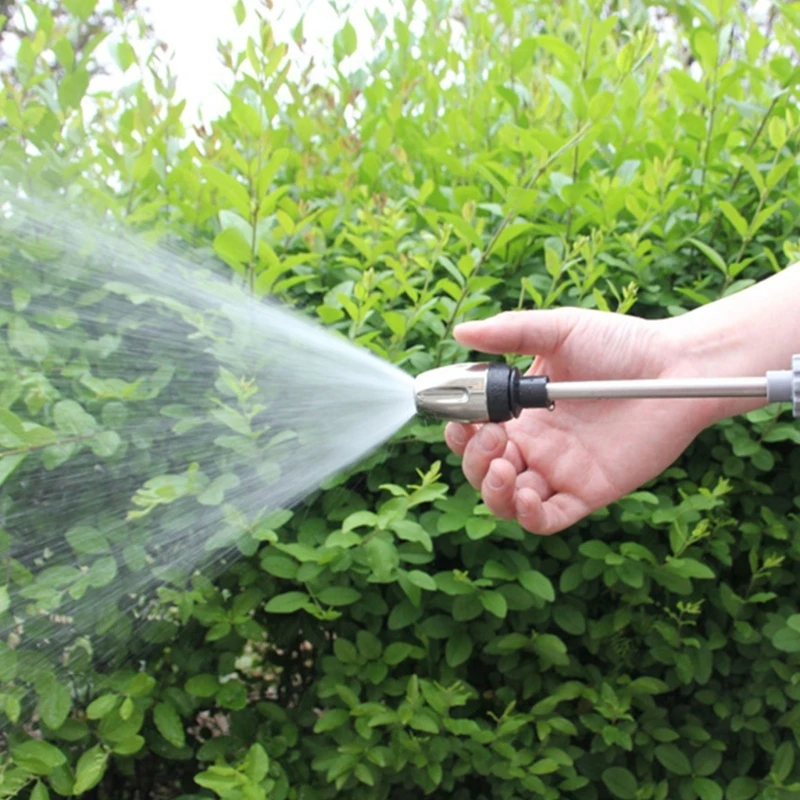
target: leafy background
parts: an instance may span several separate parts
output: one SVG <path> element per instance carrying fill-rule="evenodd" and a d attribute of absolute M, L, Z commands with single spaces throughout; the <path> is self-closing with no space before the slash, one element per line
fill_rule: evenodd
<path fill-rule="evenodd" d="M 311 497 L 291 519 L 273 520 L 274 534 L 250 539 L 218 579 L 162 580 L 161 601 L 175 612 L 114 634 L 100 617 L 87 641 L 66 650 L 36 646 L 55 637 L 53 616 L 64 599 L 144 566 L 96 527 L 99 539 L 66 535 L 90 510 L 92 485 L 74 499 L 63 533 L 52 517 L 38 516 L 37 476 L 89 460 L 131 479 L 131 493 L 165 470 L 157 455 L 124 462 L 125 415 L 160 413 L 159 397 L 175 376 L 154 377 L 146 403 L 85 382 L 87 370 L 102 373 L 103 348 L 93 327 L 53 312 L 68 283 L 55 253 L 20 254 L 4 243 L 0 433 L 5 587 L 0 593 L 4 632 L 21 616 L 34 620 L 0 644 L 1 796 L 115 798 L 357 798 L 580 798 L 739 800 L 800 797 L 800 614 L 798 610 L 800 433 L 780 409 L 768 408 L 710 429 L 657 481 L 557 537 L 539 539 L 489 515 L 441 442 L 441 427 L 416 421 L 363 465 Z M 637 0 L 412 0 L 392 23 L 373 14 L 374 42 L 360 42 L 343 9 L 330 79 L 318 84 L 287 60 L 287 47 L 239 4 L 220 9 L 253 31 L 245 50 L 219 49 L 231 76 L 228 111 L 205 127 L 189 127 L 160 46 L 141 59 L 130 43 L 148 34 L 130 3 L 101 18 L 93 0 L 26 4 L 35 22 L 4 69 L 0 106 L 0 163 L 8 186 L 24 165 L 22 186 L 33 195 L 46 187 L 199 255 L 214 253 L 221 273 L 259 298 L 272 295 L 412 373 L 468 357 L 449 337 L 454 322 L 507 309 L 574 305 L 652 317 L 677 314 L 748 286 L 797 258 L 798 3 L 766 4 L 764 16 L 730 0 L 654 3 Z M 12 557 L 15 538 L 42 531 L 63 536 L 84 576 L 38 573 Z M 100 47 L 119 28 L 128 32 L 111 50 L 127 86 L 114 94 L 93 88 Z M 347 66 L 355 50 L 370 54 L 363 69 Z M 114 536 L 135 536 L 135 521 Z"/>

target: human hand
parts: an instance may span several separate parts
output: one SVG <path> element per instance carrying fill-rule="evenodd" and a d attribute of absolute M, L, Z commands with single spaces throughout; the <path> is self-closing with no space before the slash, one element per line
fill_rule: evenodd
<path fill-rule="evenodd" d="M 563 530 L 593 511 L 626 495 L 666 469 L 704 427 L 714 421 L 714 406 L 707 400 L 583 400 L 559 401 L 554 411 L 523 410 L 519 418 L 502 424 L 469 425 L 449 423 L 444 435 L 451 450 L 464 457 L 463 470 L 471 485 L 480 491 L 488 508 L 499 517 L 518 520 L 524 530 L 547 535 Z M 681 337 L 676 335 L 675 320 L 654 321 L 589 310 L 566 308 L 555 310 L 504 313 L 485 321 L 466 323 L 454 329 L 455 337 L 462 345 L 481 352 L 538 354 L 528 374 L 548 375 L 551 381 L 684 377 L 694 377 L 691 365 L 682 359 Z"/>

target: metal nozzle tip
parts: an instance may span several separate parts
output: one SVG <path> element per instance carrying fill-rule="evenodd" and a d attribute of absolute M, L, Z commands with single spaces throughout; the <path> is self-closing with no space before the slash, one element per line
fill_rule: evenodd
<path fill-rule="evenodd" d="M 467 363 L 437 368 L 421 373 L 416 379 L 414 385 L 415 400 L 418 413 L 442 420 L 464 422 L 489 422 L 489 412 L 487 402 L 487 385 L 490 363 Z"/>

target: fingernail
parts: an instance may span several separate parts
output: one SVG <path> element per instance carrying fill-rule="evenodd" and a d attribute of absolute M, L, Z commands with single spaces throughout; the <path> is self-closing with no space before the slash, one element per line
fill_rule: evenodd
<path fill-rule="evenodd" d="M 460 446 L 463 445 L 466 439 L 465 432 L 462 426 L 458 425 L 454 425 L 450 431 L 450 436 L 452 440 L 455 444 Z"/>
<path fill-rule="evenodd" d="M 490 489 L 494 490 L 498 490 L 502 488 L 504 483 L 499 471 L 495 467 L 491 467 L 487 476 L 487 484 Z"/>
<path fill-rule="evenodd" d="M 481 437 L 480 441 L 482 449 L 487 452 L 493 451 L 499 445 L 499 438 L 495 431 L 490 428 L 485 428 L 481 433 Z"/>

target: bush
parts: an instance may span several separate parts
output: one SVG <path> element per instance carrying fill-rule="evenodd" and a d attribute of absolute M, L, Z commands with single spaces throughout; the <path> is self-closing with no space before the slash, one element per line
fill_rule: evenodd
<path fill-rule="evenodd" d="M 102 372 L 102 336 L 123 321 L 86 324 L 80 313 L 53 318 L 35 312 L 75 289 L 57 254 L 5 243 L 3 252 L 2 537 L 7 566 L 0 672 L 5 749 L 1 796 L 299 798 L 514 797 L 737 800 L 799 796 L 800 563 L 798 431 L 776 407 L 710 429 L 660 479 L 557 537 L 539 539 L 489 514 L 442 443 L 440 426 L 416 421 L 363 464 L 309 497 L 290 519 L 271 521 L 215 579 L 156 573 L 161 602 L 137 622 L 130 608 L 91 608 L 84 637 L 59 644 L 58 614 L 79 594 L 152 567 L 145 557 L 170 519 L 157 508 L 150 523 L 110 519 L 112 552 L 67 533 L 98 514 L 92 485 L 69 484 L 69 500 L 41 499 L 49 477 L 89 463 L 115 475 L 130 498 L 169 463 L 139 442 L 140 460 L 126 460 L 126 414 L 157 419 L 179 388 L 186 353 L 152 370 L 143 404 L 82 379 Z M 271 294 L 411 373 L 469 357 L 449 337 L 454 322 L 515 308 L 575 305 L 651 317 L 675 315 L 750 285 L 797 257 L 797 52 L 800 22 L 793 4 L 773 8 L 765 22 L 729 0 L 651 4 L 570 0 L 412 3 L 391 23 L 373 14 L 376 44 L 365 68 L 349 68 L 348 57 L 364 47 L 348 22 L 336 36 L 332 77 L 322 86 L 288 68 L 287 51 L 263 22 L 243 53 L 220 49 L 233 78 L 225 116 L 187 132 L 173 82 L 156 49 L 142 64 L 125 38 L 112 50 L 131 84 L 115 95 L 91 92 L 92 46 L 76 58 L 72 43 L 91 18 L 91 1 L 66 4 L 76 16 L 56 26 L 46 5 L 29 4 L 36 21 L 4 78 L 1 164 L 9 184 L 24 163 L 23 189 L 34 196 L 46 187 L 202 256 L 212 250 L 232 281 L 260 299 Z M 58 542 L 81 569 L 58 577 L 11 556 L 40 542 Z M 51 443 L 75 424 L 87 426 L 91 447 Z M 220 350 L 208 370 L 228 365 L 235 380 L 247 376 Z M 200 487 L 187 486 L 184 501 L 198 514 Z M 127 322 L 146 326 L 148 315 L 132 303 Z"/>

